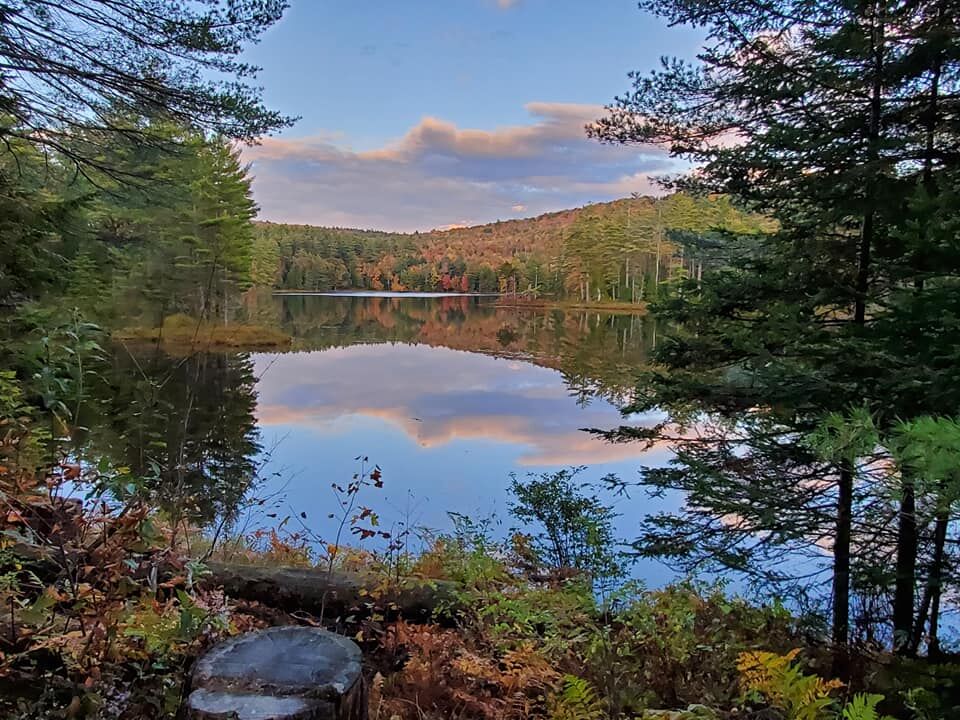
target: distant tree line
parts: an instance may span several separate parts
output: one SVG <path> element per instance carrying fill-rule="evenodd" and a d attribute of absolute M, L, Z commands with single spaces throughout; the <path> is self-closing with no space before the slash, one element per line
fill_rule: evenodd
<path fill-rule="evenodd" d="M 257 223 L 252 276 L 256 284 L 269 287 L 317 291 L 352 289 L 406 291 L 442 291 L 495 293 L 520 293 L 591 300 L 640 301 L 655 296 L 664 286 L 683 277 L 697 275 L 710 260 L 708 249 L 715 234 L 754 234 L 771 223 L 736 209 L 727 198 L 676 194 L 660 199 L 643 197 L 590 206 L 570 213 L 558 223 L 555 215 L 441 232 L 407 234 L 269 223 Z"/>

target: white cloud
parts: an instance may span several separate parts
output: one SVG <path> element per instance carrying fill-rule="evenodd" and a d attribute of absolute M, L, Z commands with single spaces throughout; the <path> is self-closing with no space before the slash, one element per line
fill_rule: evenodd
<path fill-rule="evenodd" d="M 300 138 L 266 138 L 261 145 L 245 150 L 245 158 L 253 163 L 254 191 L 265 220 L 401 230 L 428 229 L 445 225 L 488 222 L 522 213 L 536 214 L 653 190 L 650 176 L 673 171 L 675 166 L 662 148 L 603 145 L 585 136 L 584 126 L 604 114 L 601 106 L 539 102 L 526 105 L 532 123 L 489 130 L 462 128 L 440 118 L 426 117 L 399 138 L 377 149 L 357 153 L 343 146 L 344 138 L 325 135 Z"/>

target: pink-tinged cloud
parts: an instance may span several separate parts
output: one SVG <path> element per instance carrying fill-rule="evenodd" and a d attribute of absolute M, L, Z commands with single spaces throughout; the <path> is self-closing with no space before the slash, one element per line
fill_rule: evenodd
<path fill-rule="evenodd" d="M 297 138 L 265 138 L 261 144 L 243 151 L 253 168 L 255 197 L 261 207 L 261 217 L 265 220 L 399 230 L 425 230 L 444 226 L 481 223 L 515 216 L 521 212 L 532 215 L 656 190 L 651 178 L 678 170 L 663 148 L 604 145 L 587 138 L 583 127 L 603 114 L 602 106 L 538 102 L 526 105 L 531 123 L 488 130 L 464 128 L 438 118 L 426 117 L 399 138 L 378 149 L 357 152 L 345 147 L 342 138 L 325 135 Z"/>

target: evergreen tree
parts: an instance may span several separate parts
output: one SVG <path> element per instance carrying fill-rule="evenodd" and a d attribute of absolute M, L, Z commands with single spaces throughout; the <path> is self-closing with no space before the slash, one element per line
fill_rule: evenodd
<path fill-rule="evenodd" d="M 704 26 L 709 40 L 695 65 L 670 60 L 650 76 L 634 75 L 634 87 L 591 130 L 600 139 L 616 142 L 658 142 L 702 165 L 699 172 L 675 184 L 695 192 L 722 193 L 776 220 L 778 228 L 758 241 L 728 238 L 714 251 L 717 268 L 660 308 L 680 329 L 659 354 L 670 370 L 650 377 L 642 407 L 667 407 L 675 423 L 709 429 L 697 440 L 685 440 L 672 470 L 646 472 L 648 482 L 692 493 L 686 514 L 649 520 L 647 539 L 654 550 L 680 528 L 698 527 L 717 541 L 685 546 L 690 556 L 742 568 L 753 537 L 763 546 L 796 540 L 797 518 L 810 519 L 799 527 L 809 542 L 821 542 L 832 550 L 832 635 L 839 648 L 848 641 L 853 548 L 879 542 L 865 513 L 872 507 L 872 475 L 842 454 L 823 464 L 797 441 L 818 427 L 825 415 L 865 404 L 884 433 L 900 419 L 953 413 L 959 391 L 952 321 L 948 332 L 933 336 L 926 326 L 956 293 L 958 248 L 944 233 L 957 207 L 942 208 L 954 183 L 949 161 L 957 156 L 958 19 L 940 2 L 741 2 L 725 3 L 647 0 L 640 5 L 674 22 Z M 898 646 L 910 631 L 918 544 L 910 473 L 904 475 L 897 536 L 892 625 Z M 896 346 L 891 332 L 903 333 L 910 315 L 914 342 L 931 354 Z M 922 383 L 936 373 L 942 379 L 939 388 Z M 895 393 L 907 384 L 914 390 L 908 399 Z M 734 550 L 728 558 L 713 552 L 718 547 Z M 845 670 L 841 651 L 836 670 Z M 724 421 L 699 422 L 704 415 Z"/>
<path fill-rule="evenodd" d="M 47 149 L 77 164 L 81 172 L 106 171 L 117 177 L 137 178 L 110 165 L 99 151 L 106 145 L 76 144 L 77 135 L 101 139 L 109 146 L 143 146 L 166 140 L 151 133 L 154 126 L 114 122 L 118 114 L 169 118 L 178 124 L 249 142 L 292 121 L 263 106 L 258 89 L 248 84 L 258 69 L 237 59 L 246 45 L 254 42 L 281 17 L 287 5 L 286 0 L 210 0 L 199 4 L 177 0 L 67 0 L 55 3 L 38 0 L 0 1 L 0 111 L 14 120 L 0 129 L 0 138 L 7 142 L 14 138 Z"/>

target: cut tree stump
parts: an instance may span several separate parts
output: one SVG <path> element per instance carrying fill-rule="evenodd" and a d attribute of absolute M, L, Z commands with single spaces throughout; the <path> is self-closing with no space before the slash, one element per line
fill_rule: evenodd
<path fill-rule="evenodd" d="M 272 628 L 235 637 L 214 647 L 198 660 L 193 673 L 186 715 L 189 720 L 367 720 L 367 697 L 361 671 L 361 650 L 352 640 L 322 629 L 288 626 Z"/>

